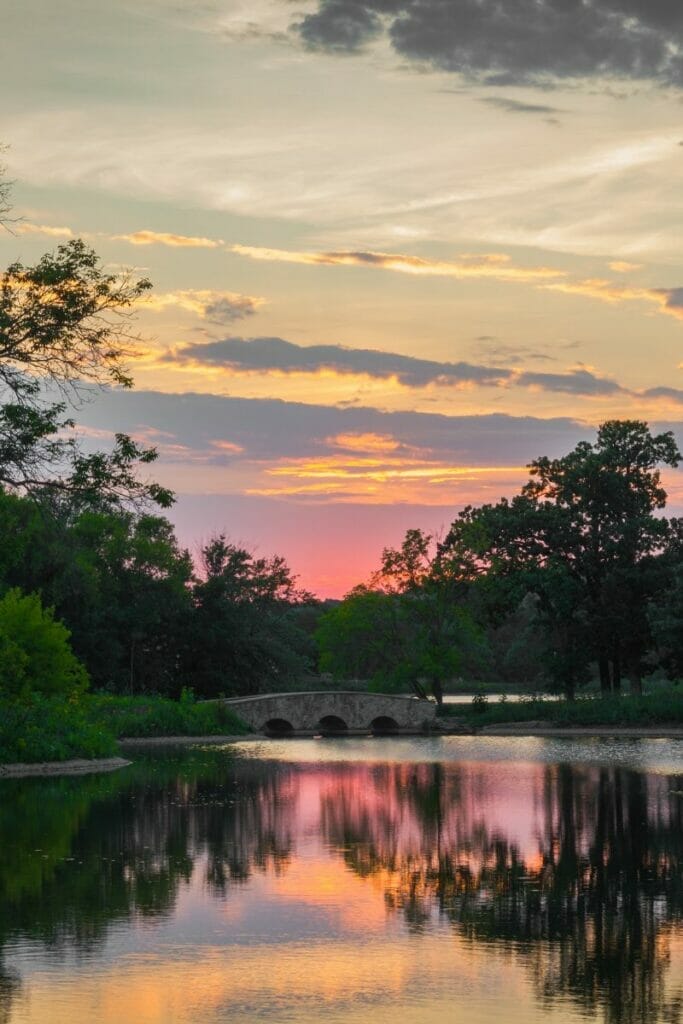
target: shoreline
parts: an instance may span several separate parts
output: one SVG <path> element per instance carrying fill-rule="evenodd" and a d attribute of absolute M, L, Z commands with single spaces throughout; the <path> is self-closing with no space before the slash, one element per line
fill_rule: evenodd
<path fill-rule="evenodd" d="M 44 777 L 55 776 L 82 775 L 99 772 L 110 772 L 129 765 L 133 762 L 120 757 L 96 759 L 71 759 L 60 762 L 17 763 L 0 765 L 0 778 Z"/>
<path fill-rule="evenodd" d="M 609 738 L 634 739 L 670 739 L 683 740 L 683 726 L 648 726 L 636 727 L 614 726 L 587 726 L 560 728 L 549 726 L 524 727 L 513 724 L 507 725 L 502 724 L 487 726 L 469 731 L 442 731 L 414 735 L 432 738 L 495 737 L 507 736 L 521 738 Z M 60 762 L 19 763 L 0 765 L 0 780 L 7 778 L 74 776 L 114 771 L 134 763 L 123 756 L 99 759 L 72 759 Z M 271 737 L 254 733 L 241 735 L 173 736 L 124 738 L 118 741 L 120 747 L 134 749 L 140 747 L 205 744 L 218 745 L 240 742 L 268 742 Z"/>
<path fill-rule="evenodd" d="M 683 739 L 683 726 L 643 726 L 639 727 L 625 726 L 576 726 L 564 727 L 542 726 L 524 728 L 522 724 L 501 724 L 485 726 L 478 730 L 473 731 L 472 735 L 484 736 L 553 737 L 586 738 L 594 737 L 603 738 L 607 737 L 641 739 Z"/>
<path fill-rule="evenodd" d="M 156 737 L 137 737 L 121 738 L 117 742 L 120 747 L 133 748 L 143 746 L 176 745 L 190 745 L 198 743 L 218 745 L 216 744 L 240 742 L 247 740 L 266 740 L 270 737 L 260 734 L 249 733 L 238 735 L 197 735 L 193 736 L 181 735 L 176 735 Z"/>

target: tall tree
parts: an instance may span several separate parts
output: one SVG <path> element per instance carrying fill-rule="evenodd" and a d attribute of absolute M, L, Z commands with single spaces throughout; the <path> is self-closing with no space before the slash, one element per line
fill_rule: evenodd
<path fill-rule="evenodd" d="M 194 612 L 189 627 L 184 669 L 187 682 L 204 696 L 247 693 L 280 686 L 283 681 L 295 678 L 309 667 L 304 652 L 309 648 L 309 641 L 290 614 L 293 607 L 310 602 L 312 596 L 299 588 L 289 566 L 282 557 L 258 558 L 247 550 L 231 543 L 221 534 L 203 547 L 200 577 L 193 590 Z"/>
<path fill-rule="evenodd" d="M 410 529 L 400 547 L 383 549 L 380 567 L 371 577 L 368 585 L 355 588 L 340 605 L 323 615 L 317 633 L 321 656 L 321 668 L 332 670 L 336 676 L 351 676 L 371 679 L 375 687 L 409 689 L 422 698 L 433 697 L 438 703 L 442 702 L 447 681 L 456 675 L 462 663 L 463 651 L 477 646 L 482 641 L 466 605 L 468 577 L 459 560 L 448 552 L 434 551 L 434 538 L 418 529 Z"/>
<path fill-rule="evenodd" d="M 539 608 L 545 618 L 549 667 L 556 680 L 570 697 L 586 676 L 590 659 L 598 661 L 603 689 L 618 687 L 623 664 L 636 692 L 640 691 L 644 656 L 651 641 L 647 609 L 648 597 L 656 578 L 653 561 L 666 544 L 670 526 L 657 512 L 665 507 L 666 493 L 661 484 L 660 465 L 676 467 L 682 458 L 671 432 L 653 435 L 645 422 L 614 420 L 600 426 L 595 444 L 583 442 L 561 459 L 538 458 L 529 465 L 531 479 L 516 499 L 464 510 L 451 527 L 443 551 L 466 552 L 477 560 L 480 574 L 519 591 L 524 588 L 538 595 Z"/>

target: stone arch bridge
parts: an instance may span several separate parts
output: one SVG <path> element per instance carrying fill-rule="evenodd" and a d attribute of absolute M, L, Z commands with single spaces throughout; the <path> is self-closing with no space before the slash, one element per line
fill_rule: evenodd
<path fill-rule="evenodd" d="M 255 731 L 271 736 L 349 735 L 388 734 L 416 734 L 427 730 L 435 724 L 436 705 L 413 697 L 344 691 L 313 691 L 307 692 L 260 695 L 228 699 L 223 702 L 241 719 Z"/>

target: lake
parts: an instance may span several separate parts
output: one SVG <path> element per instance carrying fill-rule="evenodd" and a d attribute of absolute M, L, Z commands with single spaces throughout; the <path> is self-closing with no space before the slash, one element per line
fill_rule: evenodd
<path fill-rule="evenodd" d="M 532 1022 L 676 1022 L 683 1012 L 683 745 L 678 741 L 555 740 L 535 738 L 436 737 L 242 742 L 231 746 L 135 751 L 136 763 L 120 772 L 73 778 L 0 781 L 0 1024 L 210 1024 L 242 1022 L 353 1024 L 528 1024 Z"/>

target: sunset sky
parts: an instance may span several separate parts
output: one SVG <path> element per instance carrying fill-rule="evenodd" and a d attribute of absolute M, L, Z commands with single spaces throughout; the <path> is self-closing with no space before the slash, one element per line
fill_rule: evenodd
<path fill-rule="evenodd" d="M 0 41 L 0 138 L 19 223 L 0 235 L 0 260 L 31 262 L 63 240 L 83 236 L 110 267 L 133 267 L 155 284 L 139 311 L 140 344 L 131 365 L 137 388 L 100 397 L 77 412 L 89 444 L 122 429 L 159 446 L 155 476 L 179 495 L 172 516 L 183 542 L 193 548 L 219 529 L 262 554 L 284 553 L 306 587 L 337 597 L 376 566 L 384 544 L 397 544 L 407 526 L 444 529 L 462 505 L 510 495 L 525 480 L 524 463 L 541 454 L 560 455 L 609 417 L 638 417 L 683 436 L 683 188 L 683 6 L 679 0 L 341 0 L 116 0 L 6 0 Z M 683 490 L 675 475 L 667 480 L 674 510 L 683 511 Z"/>

